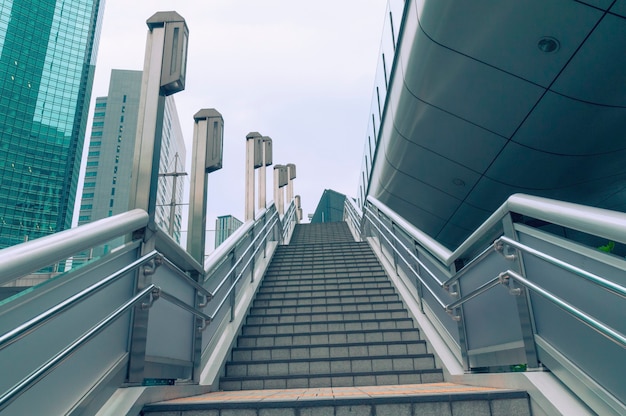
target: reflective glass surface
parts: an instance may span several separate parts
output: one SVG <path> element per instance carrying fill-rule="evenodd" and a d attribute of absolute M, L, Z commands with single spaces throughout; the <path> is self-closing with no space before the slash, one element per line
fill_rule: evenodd
<path fill-rule="evenodd" d="M 99 27 L 99 16 L 103 10 L 103 0 L 68 0 L 62 1 L 0 0 L 0 249 L 71 227 L 72 218 L 93 78 L 95 52 Z"/>

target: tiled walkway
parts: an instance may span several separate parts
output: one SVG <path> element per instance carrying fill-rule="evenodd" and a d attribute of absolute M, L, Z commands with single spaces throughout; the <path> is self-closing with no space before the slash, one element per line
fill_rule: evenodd
<path fill-rule="evenodd" d="M 405 396 L 436 395 L 445 395 L 455 393 L 484 393 L 502 391 L 497 389 L 448 383 L 431 383 L 423 384 L 376 386 L 297 389 L 269 390 L 252 390 L 217 392 L 186 398 L 175 399 L 163 403 L 169 404 L 231 402 L 262 402 L 266 403 L 275 401 L 286 402 L 347 399 L 375 398 Z"/>

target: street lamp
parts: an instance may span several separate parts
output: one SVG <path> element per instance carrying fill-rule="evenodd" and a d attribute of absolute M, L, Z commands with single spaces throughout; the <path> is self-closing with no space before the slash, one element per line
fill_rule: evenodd
<path fill-rule="evenodd" d="M 188 29 L 183 17 L 173 12 L 158 12 L 147 20 L 148 32 L 142 80 L 142 86 L 139 106 L 133 170 L 131 180 L 129 209 L 140 208 L 146 210 L 149 216 L 148 230 L 154 232 L 156 228 L 155 218 L 159 167 L 166 96 L 184 90 L 187 55 Z"/>
<path fill-rule="evenodd" d="M 192 156 L 192 167 L 190 183 L 190 198 L 188 227 L 187 250 L 200 264 L 204 265 L 206 231 L 207 190 L 208 174 L 222 168 L 224 122 L 220 113 L 214 109 L 203 109 L 194 114 L 194 130 Z"/>

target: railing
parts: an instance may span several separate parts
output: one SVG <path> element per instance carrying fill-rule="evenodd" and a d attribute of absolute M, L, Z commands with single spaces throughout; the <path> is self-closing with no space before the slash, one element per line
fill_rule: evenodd
<path fill-rule="evenodd" d="M 146 212 L 141 210 L 133 210 L 114 217 L 107 218 L 72 229 L 67 230 L 0 250 L 0 284 L 4 284 L 18 278 L 70 257 L 79 252 L 133 232 L 146 226 L 148 221 L 148 216 Z"/>
<path fill-rule="evenodd" d="M 259 213 L 257 221 L 246 223 L 209 257 L 204 268 L 159 230 L 151 234 L 154 249 L 142 255 L 147 215 L 140 209 L 0 251 L 0 270 L 13 279 L 101 243 L 127 234 L 137 238 L 86 264 L 49 280 L 43 285 L 23 292 L 0 304 L 0 365 L 6 373 L 0 380 L 0 409 L 21 414 L 60 414 L 100 391 L 111 391 L 111 384 L 116 387 L 125 382 L 130 385 L 147 380 L 198 382 L 203 360 L 223 323 L 231 322 L 242 301 L 240 296 L 267 265 L 278 243 L 289 238 L 297 221 L 293 203 L 281 221 L 273 205 Z M 141 373 L 132 373 L 138 367 Z"/>
<path fill-rule="evenodd" d="M 346 201 L 346 220 L 369 236 L 376 237 L 381 252 L 399 273 L 414 285 L 421 308 L 435 325 L 441 336 L 467 370 L 509 371 L 542 365 L 549 368 L 594 409 L 618 414 L 625 409 L 626 390 L 618 375 L 626 371 L 623 355 L 626 347 L 626 324 L 611 311 L 623 310 L 626 291 L 623 281 L 626 263 L 623 258 L 601 252 L 596 249 L 598 241 L 626 242 L 626 214 L 518 194 L 511 197 L 453 253 L 408 223 L 383 204 L 370 197 L 359 225 L 355 219 L 357 211 Z M 556 228 L 574 230 L 578 240 L 569 240 L 548 231 Z M 514 219 L 540 220 L 542 227 L 531 227 Z M 602 351 L 601 358 L 590 351 Z"/>

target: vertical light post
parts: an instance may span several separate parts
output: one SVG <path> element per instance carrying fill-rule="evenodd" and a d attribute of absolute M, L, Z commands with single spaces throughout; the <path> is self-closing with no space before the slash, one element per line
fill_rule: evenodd
<path fill-rule="evenodd" d="M 161 150 L 165 97 L 184 90 L 187 53 L 188 28 L 184 19 L 177 12 L 158 12 L 146 21 L 149 29 L 147 40 L 138 117 L 138 123 L 135 146 L 133 171 L 131 179 L 129 209 L 140 208 L 148 212 L 149 216 L 148 229 L 153 232 L 156 228 L 155 218 L 158 183 L 158 174 Z"/>
<path fill-rule="evenodd" d="M 187 250 L 200 264 L 204 265 L 206 238 L 207 183 L 208 179 L 208 174 L 222 168 L 223 142 L 224 121 L 220 113 L 214 109 L 203 109 L 194 114 L 194 131 L 192 149 L 192 167 L 190 183 L 190 198 L 188 227 Z"/>
<path fill-rule="evenodd" d="M 158 12 L 147 20 L 148 31 L 139 107 L 133 169 L 131 179 L 129 209 L 141 208 L 149 214 L 149 222 L 143 237 L 144 243 L 141 249 L 141 255 L 146 254 L 154 249 L 155 243 L 152 237 L 157 227 L 155 219 L 158 184 L 158 172 L 160 163 L 165 97 L 183 90 L 185 86 L 188 36 L 189 31 L 184 18 L 175 12 Z M 133 328 L 129 353 L 128 378 L 129 383 L 137 383 L 142 382 L 146 363 L 146 333 L 148 325 L 148 311 L 136 307 L 133 316 Z M 137 273 L 137 290 L 143 289 L 151 282 L 151 273 Z"/>
<path fill-rule="evenodd" d="M 297 223 L 300 223 L 302 220 L 302 216 L 301 199 L 300 195 L 296 195 L 295 198 L 295 203 L 297 218 Z"/>
<path fill-rule="evenodd" d="M 246 137 L 246 152 L 245 195 L 245 221 L 254 220 L 255 216 L 254 199 L 254 191 L 255 169 L 261 167 L 263 163 L 262 147 L 263 137 L 257 132 L 250 132 Z"/>
<path fill-rule="evenodd" d="M 262 140 L 262 158 L 264 162 L 260 169 L 259 174 L 259 191 L 258 206 L 259 210 L 265 209 L 267 204 L 266 201 L 266 167 L 272 165 L 272 138 L 263 135 Z"/>
<path fill-rule="evenodd" d="M 276 205 L 277 209 L 280 216 L 284 215 L 284 192 L 282 188 L 288 184 L 288 170 L 287 166 L 283 165 L 274 165 L 274 201 Z"/>
<path fill-rule="evenodd" d="M 294 197 L 293 192 L 293 181 L 296 177 L 296 165 L 294 164 L 288 164 L 286 165 L 288 172 L 287 194 L 287 204 L 289 204 Z"/>

